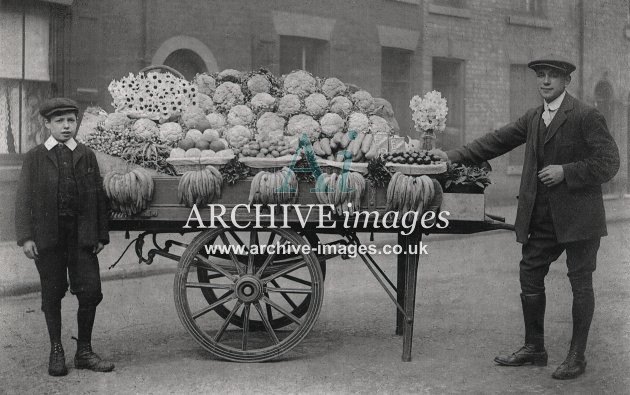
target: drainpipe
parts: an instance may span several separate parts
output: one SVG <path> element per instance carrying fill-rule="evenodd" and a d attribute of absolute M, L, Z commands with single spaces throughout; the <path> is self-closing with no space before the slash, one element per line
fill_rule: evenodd
<path fill-rule="evenodd" d="M 579 0 L 578 5 L 578 46 L 578 75 L 580 79 L 580 84 L 578 88 L 578 97 L 582 100 L 584 100 L 584 26 L 586 21 L 584 19 L 584 0 Z"/>

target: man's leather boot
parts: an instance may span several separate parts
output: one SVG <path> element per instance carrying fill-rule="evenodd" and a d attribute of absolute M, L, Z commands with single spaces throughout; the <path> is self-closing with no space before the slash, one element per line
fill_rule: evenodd
<path fill-rule="evenodd" d="M 97 372 L 111 372 L 114 368 L 114 364 L 108 361 L 103 360 L 102 358 L 92 351 L 91 344 L 87 343 L 78 343 L 74 361 L 75 369 L 88 369 Z"/>
<path fill-rule="evenodd" d="M 51 349 L 49 359 L 49 364 L 48 371 L 49 375 L 54 376 L 63 376 L 67 375 L 68 371 L 66 365 L 65 356 L 63 348 L 61 343 L 51 343 Z"/>
<path fill-rule="evenodd" d="M 592 286 L 592 273 L 588 273 L 578 277 L 570 278 L 573 294 L 573 306 L 572 310 L 573 322 L 573 333 L 570 348 L 567 356 L 565 360 L 556 370 L 551 376 L 555 379 L 574 379 L 584 373 L 586 365 L 586 361 L 584 355 L 586 347 L 588 335 L 594 310 L 594 294 Z"/>
<path fill-rule="evenodd" d="M 528 364 L 532 364 L 536 366 L 547 366 L 548 356 L 544 346 L 544 318 L 546 302 L 545 294 L 523 294 L 522 292 L 521 297 L 525 327 L 525 345 L 515 352 L 510 355 L 502 355 L 495 357 L 494 361 L 500 365 L 507 366 L 520 366 Z"/>

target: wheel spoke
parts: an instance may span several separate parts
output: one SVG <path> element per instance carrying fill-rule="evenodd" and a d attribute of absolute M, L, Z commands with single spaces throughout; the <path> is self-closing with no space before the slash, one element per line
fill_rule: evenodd
<path fill-rule="evenodd" d="M 228 250 L 230 257 L 236 268 L 239 275 L 245 274 L 242 267 L 242 264 L 237 258 L 232 248 L 229 248 L 230 246 L 229 241 L 226 236 L 225 233 L 221 233 L 220 237 L 224 244 L 224 245 L 228 247 Z"/>
<path fill-rule="evenodd" d="M 297 317 L 268 298 L 264 296 L 260 299 L 263 301 L 269 306 L 270 305 L 271 306 L 290 319 L 299 325 L 303 324 L 302 323 Z"/>
<path fill-rule="evenodd" d="M 312 290 L 308 289 L 290 288 L 271 288 L 267 287 L 267 292 L 273 292 L 282 293 L 280 294 L 284 295 L 287 293 L 302 294 L 311 294 Z M 297 306 L 291 306 L 295 308 Z"/>
<path fill-rule="evenodd" d="M 268 304 L 265 305 L 266 309 L 267 317 L 271 323 L 272 320 L 273 322 L 273 312 L 270 305 Z M 268 294 L 264 295 L 268 298 Z"/>
<path fill-rule="evenodd" d="M 196 319 L 205 314 L 213 310 L 219 306 L 224 304 L 233 299 L 236 298 L 236 297 L 232 291 L 228 291 L 225 295 L 214 303 L 205 308 L 198 311 L 192 314 L 193 319 Z"/>
<path fill-rule="evenodd" d="M 302 261 L 297 263 L 277 272 L 274 274 L 266 278 L 262 279 L 263 282 L 266 283 L 277 278 L 306 266 L 306 261 L 302 260 Z"/>
<path fill-rule="evenodd" d="M 255 255 L 251 253 L 252 247 L 254 245 L 258 243 L 258 233 L 254 230 L 252 230 L 250 234 L 250 245 L 249 252 L 247 269 L 246 273 L 248 274 L 252 274 L 253 272 L 254 263 Z"/>
<path fill-rule="evenodd" d="M 279 284 L 274 280 L 270 281 L 276 288 L 274 289 L 269 288 L 271 287 L 267 287 L 267 293 L 271 289 L 271 292 L 281 292 L 281 295 L 293 309 L 297 309 L 297 306 L 293 301 L 286 293 L 282 293 L 282 292 L 277 290 L 281 288 Z"/>
<path fill-rule="evenodd" d="M 279 340 L 276 335 L 266 315 L 263 313 L 262 308 L 259 301 L 255 301 L 254 305 L 259 314 L 267 332 L 274 343 L 274 344 L 278 344 Z"/>
<path fill-rule="evenodd" d="M 236 281 L 235 277 L 213 262 L 199 254 L 196 254 L 196 261 L 194 260 L 191 264 L 197 267 L 201 267 L 208 270 L 213 270 L 220 273 L 224 276 L 233 281 Z"/>
<path fill-rule="evenodd" d="M 215 336 L 214 341 L 218 343 L 220 341 L 232 318 L 236 312 L 240 307 L 243 303 L 239 300 L 232 309 L 230 313 Z"/>
<path fill-rule="evenodd" d="M 276 255 L 276 254 L 275 250 L 274 253 L 268 255 L 265 261 L 261 267 L 257 270 L 256 275 L 257 276 L 262 276 L 262 274 L 266 268 L 274 259 Z M 276 233 L 272 233 L 273 236 Z M 281 241 L 285 239 L 283 238 L 282 238 Z M 268 243 L 267 245 L 272 245 Z"/>
<path fill-rule="evenodd" d="M 233 284 L 227 284 L 207 283 L 188 282 L 184 285 L 188 288 L 202 288 L 221 289 L 233 289 Z"/>
<path fill-rule="evenodd" d="M 287 274 L 282 277 L 284 278 L 310 287 L 312 284 L 312 283 L 306 280 L 295 277 Z"/>
<path fill-rule="evenodd" d="M 231 230 L 227 232 L 230 233 L 234 238 L 239 245 L 243 246 L 245 245 L 244 243 L 236 233 L 232 230 Z"/>
<path fill-rule="evenodd" d="M 249 324 L 249 319 L 251 303 L 245 303 L 244 308 L 242 314 L 243 323 L 242 327 L 243 329 L 242 344 L 242 350 L 246 352 L 248 344 Z"/>
<path fill-rule="evenodd" d="M 275 239 L 276 233 L 272 231 L 270 234 L 270 235 L 268 239 L 267 245 L 271 245 L 272 243 Z"/>

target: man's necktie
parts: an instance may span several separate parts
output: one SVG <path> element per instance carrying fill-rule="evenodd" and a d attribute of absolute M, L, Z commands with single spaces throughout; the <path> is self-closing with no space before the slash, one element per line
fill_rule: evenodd
<path fill-rule="evenodd" d="M 549 126 L 552 120 L 552 117 L 556 110 L 549 109 L 547 106 L 543 112 L 542 117 L 546 127 L 550 127 Z"/>

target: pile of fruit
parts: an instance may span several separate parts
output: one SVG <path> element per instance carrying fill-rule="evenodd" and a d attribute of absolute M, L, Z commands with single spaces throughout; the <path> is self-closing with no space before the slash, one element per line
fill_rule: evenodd
<path fill-rule="evenodd" d="M 425 175 L 417 176 L 419 177 L 409 176 L 396 172 L 388 184 L 386 209 L 389 211 L 397 211 L 402 212 L 415 211 L 422 213 L 430 206 L 435 194 L 435 187 L 431 178 Z"/>
<path fill-rule="evenodd" d="M 295 173 L 289 167 L 284 167 L 281 171 L 275 172 L 261 171 L 256 174 L 252 180 L 250 187 L 250 192 L 248 200 L 249 204 L 286 204 L 294 202 L 297 197 L 298 191 L 298 180 Z"/>
<path fill-rule="evenodd" d="M 247 157 L 268 158 L 277 158 L 283 156 L 295 154 L 298 144 L 297 139 L 294 139 L 287 136 L 276 136 L 258 141 L 252 141 L 245 144 L 241 150 L 241 156 Z"/>
<path fill-rule="evenodd" d="M 212 166 L 207 166 L 200 170 L 188 171 L 183 174 L 179 181 L 178 188 L 178 196 L 181 203 L 188 207 L 192 207 L 195 204 L 199 206 L 204 206 L 221 196 L 223 178 L 217 169 Z"/>
<path fill-rule="evenodd" d="M 442 162 L 442 159 L 426 150 L 421 150 L 417 151 L 412 151 L 393 153 L 388 154 L 383 156 L 387 162 L 401 164 L 408 164 L 425 165 L 436 164 Z"/>
<path fill-rule="evenodd" d="M 139 167 L 130 171 L 124 172 L 112 171 L 106 174 L 103 180 L 103 185 L 107 196 L 111 202 L 111 207 L 113 212 L 129 216 L 137 214 L 146 209 L 153 196 L 154 183 L 151 176 L 144 170 Z"/>
<path fill-rule="evenodd" d="M 341 173 L 343 174 L 331 173 L 333 174 L 322 173 L 318 178 L 315 186 L 317 198 L 321 204 L 332 205 L 335 207 L 335 213 L 341 216 L 346 210 L 351 214 L 360 208 L 361 199 L 366 186 L 366 182 L 363 176 L 356 172 Z"/>

